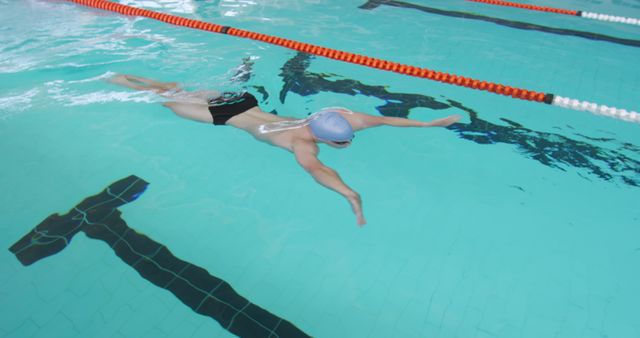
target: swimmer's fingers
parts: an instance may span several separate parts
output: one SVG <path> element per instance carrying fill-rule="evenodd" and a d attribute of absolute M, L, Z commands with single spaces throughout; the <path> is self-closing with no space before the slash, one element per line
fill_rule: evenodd
<path fill-rule="evenodd" d="M 425 127 L 446 127 L 460 120 L 461 116 L 456 114 L 457 115 L 453 115 L 440 119 L 435 120 L 428 122 L 426 122 L 422 125 Z"/>
<path fill-rule="evenodd" d="M 356 216 L 357 220 L 357 225 L 361 227 L 366 224 L 366 221 L 363 214 L 362 207 L 362 202 L 359 194 L 354 192 L 354 194 L 353 195 L 348 197 L 348 199 L 351 205 L 353 211 Z"/>
<path fill-rule="evenodd" d="M 359 227 L 364 227 L 362 226 L 366 225 L 366 221 L 363 215 L 358 215 L 357 218 L 357 223 Z"/>

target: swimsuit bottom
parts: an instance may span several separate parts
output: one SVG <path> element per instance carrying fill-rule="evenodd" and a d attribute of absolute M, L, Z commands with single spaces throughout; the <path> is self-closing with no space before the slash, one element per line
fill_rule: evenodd
<path fill-rule="evenodd" d="M 258 102 L 254 96 L 246 92 L 240 93 L 225 92 L 220 97 L 213 98 L 208 101 L 209 106 L 208 108 L 213 118 L 214 125 L 225 125 L 229 119 L 246 111 L 254 107 L 258 106 Z"/>

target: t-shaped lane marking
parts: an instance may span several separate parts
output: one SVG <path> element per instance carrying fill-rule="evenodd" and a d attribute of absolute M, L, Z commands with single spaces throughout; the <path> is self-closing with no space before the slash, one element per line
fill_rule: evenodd
<path fill-rule="evenodd" d="M 42 259 L 55 254 L 67 247 L 74 235 L 82 230 L 88 237 L 105 241 L 123 261 L 132 267 L 144 278 L 154 284 L 171 292 L 182 302 L 198 313 L 213 318 L 223 327 L 230 332 L 241 337 L 310 337 L 292 324 L 252 303 L 240 295 L 225 281 L 209 274 L 205 269 L 179 259 L 170 252 L 167 247 L 130 228 L 121 217 L 121 213 L 117 208 L 138 198 L 148 186 L 148 182 L 138 177 L 131 175 L 112 184 L 98 194 L 85 199 L 64 215 L 54 214 L 48 217 L 12 246 L 10 250 L 24 266 L 28 266 Z"/>

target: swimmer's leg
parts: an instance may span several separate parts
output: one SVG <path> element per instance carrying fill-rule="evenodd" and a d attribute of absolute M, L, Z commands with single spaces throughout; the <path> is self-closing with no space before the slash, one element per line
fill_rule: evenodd
<path fill-rule="evenodd" d="M 178 83 L 174 82 L 162 82 L 147 78 L 132 75 L 124 74 L 123 76 L 129 80 L 141 83 L 146 85 L 151 88 L 155 88 L 167 90 L 173 90 L 179 88 Z"/>
<path fill-rule="evenodd" d="M 161 82 L 150 79 L 129 75 L 119 74 L 108 79 L 109 82 L 118 85 L 137 90 L 147 91 L 151 91 L 161 95 L 169 91 L 180 91 L 178 84 L 174 82 Z"/>
<path fill-rule="evenodd" d="M 176 114 L 181 117 L 200 122 L 208 123 L 213 124 L 213 118 L 206 104 L 191 103 L 181 102 L 167 102 L 162 105 L 172 110 Z"/>
<path fill-rule="evenodd" d="M 207 103 L 212 99 L 216 98 L 222 95 L 219 91 L 213 90 L 196 90 L 198 91 L 193 91 L 189 92 L 186 96 L 195 98 L 200 99 Z"/>
<path fill-rule="evenodd" d="M 173 82 L 161 82 L 146 78 L 131 75 L 119 74 L 108 79 L 108 82 L 129 88 L 142 91 L 151 91 L 163 97 L 176 101 L 188 103 L 203 104 L 208 104 L 209 100 L 221 95 L 216 91 L 205 90 L 193 91 L 188 91 L 181 89 L 177 83 Z"/>

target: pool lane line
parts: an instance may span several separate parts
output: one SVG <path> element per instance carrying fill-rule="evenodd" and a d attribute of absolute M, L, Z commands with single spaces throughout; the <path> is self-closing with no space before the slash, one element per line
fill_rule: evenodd
<path fill-rule="evenodd" d="M 487 4 L 500 6 L 511 7 L 530 10 L 547 12 L 580 17 L 589 19 L 636 25 L 640 25 L 640 19 L 596 13 L 588 12 L 584 11 L 572 10 L 557 8 L 542 6 L 524 4 L 512 2 L 495 0 L 467 0 L 467 1 Z"/>
<path fill-rule="evenodd" d="M 347 52 L 254 32 L 177 16 L 134 7 L 104 0 L 67 0 L 81 5 L 131 16 L 139 16 L 149 18 L 174 25 L 260 41 L 298 51 L 341 61 L 362 65 L 368 67 L 402 74 L 493 93 L 511 97 L 517 99 L 549 104 L 564 108 L 591 112 L 597 114 L 627 121 L 640 123 L 640 115 L 636 112 L 574 99 L 566 98 L 549 93 L 544 93 L 471 78 L 385 60 Z"/>
<path fill-rule="evenodd" d="M 358 7 L 366 10 L 373 10 L 380 6 L 385 6 L 417 10 L 426 13 L 468 20 L 474 20 L 493 23 L 498 25 L 521 30 L 527 30 L 557 35 L 575 37 L 618 44 L 637 48 L 640 47 L 640 40 L 623 38 L 616 37 L 598 33 L 562 28 L 553 27 L 519 21 L 504 19 L 477 14 L 469 12 L 446 10 L 426 6 L 422 4 L 417 4 L 396 0 L 369 0 L 364 4 Z"/>

